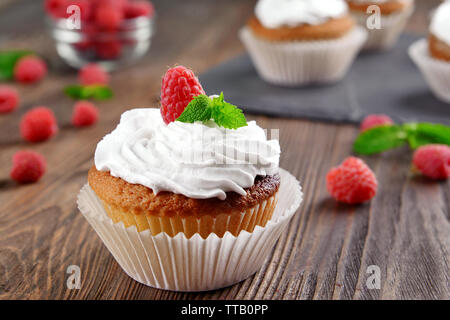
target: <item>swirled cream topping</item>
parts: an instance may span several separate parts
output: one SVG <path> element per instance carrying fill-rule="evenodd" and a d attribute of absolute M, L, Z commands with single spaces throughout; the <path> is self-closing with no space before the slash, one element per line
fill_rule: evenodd
<path fill-rule="evenodd" d="M 199 122 L 193 123 L 173 122 L 165 124 L 158 109 L 132 109 L 122 115 L 118 126 L 98 143 L 95 155 L 95 167 L 101 171 L 109 171 L 112 176 L 118 177 L 132 184 L 140 184 L 152 189 L 155 193 L 166 191 L 184 195 L 191 198 L 202 199 L 217 197 L 222 200 L 226 199 L 226 192 L 235 192 L 242 195 L 246 194 L 244 189 L 252 186 L 257 175 L 272 175 L 278 172 L 280 149 L 278 140 L 267 140 L 265 131 L 252 120 L 247 126 L 236 129 L 226 129 L 215 124 L 212 120 L 205 124 Z"/>
<path fill-rule="evenodd" d="M 316 25 L 321 24 L 333 18 L 338 18 L 346 15 L 348 11 L 348 6 L 344 0 L 259 0 L 255 8 L 255 15 L 264 27 L 273 29 L 285 26 L 293 27 L 305 24 Z"/>
<path fill-rule="evenodd" d="M 439 6 L 435 12 L 430 27 L 430 32 L 440 40 L 444 42 L 448 45 L 450 45 L 450 2 L 446 1 Z"/>

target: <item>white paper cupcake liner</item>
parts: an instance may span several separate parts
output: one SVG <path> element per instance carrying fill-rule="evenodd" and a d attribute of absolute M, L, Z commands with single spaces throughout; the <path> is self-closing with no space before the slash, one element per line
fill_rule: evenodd
<path fill-rule="evenodd" d="M 399 13 L 395 13 L 388 15 L 381 15 L 381 29 L 368 29 L 366 24 L 371 14 L 366 14 L 358 12 L 352 11 L 352 15 L 360 26 L 366 29 L 368 33 L 367 39 L 363 47 L 363 50 L 386 50 L 393 47 L 404 29 L 409 18 L 414 11 L 414 4 L 411 0 L 411 4 L 403 11 Z"/>
<path fill-rule="evenodd" d="M 417 41 L 410 46 L 408 51 L 409 55 L 421 71 L 431 90 L 437 98 L 445 102 L 450 103 L 450 63 L 448 62 L 437 59 L 431 56 L 429 52 L 429 48 L 427 39 L 422 39 Z"/>
<path fill-rule="evenodd" d="M 331 40 L 279 42 L 271 41 L 267 41 L 256 37 L 248 27 L 244 27 L 239 33 L 240 38 L 246 47 L 260 77 L 266 81 L 277 85 L 294 86 L 315 83 L 325 83 L 338 81 L 344 77 L 366 39 L 367 33 L 363 28 L 357 27 L 347 35 L 339 39 Z"/>
<path fill-rule="evenodd" d="M 100 201 L 91 188 L 87 184 L 82 188 L 78 197 L 78 206 L 81 212 L 95 230 L 115 259 L 128 275 L 137 281 L 152 287 L 175 291 L 204 291 L 222 288 L 244 280 L 260 269 L 281 234 L 286 228 L 290 220 L 299 207 L 302 200 L 302 192 L 298 181 L 285 170 L 280 169 L 281 182 L 278 203 L 272 217 L 264 227 L 256 226 L 253 232 L 242 231 L 237 237 L 228 232 L 220 239 L 215 233 L 204 239 L 197 233 L 188 240 L 182 232 L 171 238 L 165 232 L 152 237 L 148 229 L 139 233 L 135 226 L 125 228 L 122 222 L 114 224 L 104 210 Z"/>

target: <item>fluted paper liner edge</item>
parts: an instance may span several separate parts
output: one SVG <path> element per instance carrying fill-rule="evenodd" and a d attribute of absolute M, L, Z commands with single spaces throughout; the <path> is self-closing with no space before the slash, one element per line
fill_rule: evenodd
<path fill-rule="evenodd" d="M 125 228 L 122 222 L 114 224 L 107 215 L 100 201 L 91 188 L 87 184 L 82 188 L 78 196 L 78 206 L 81 212 L 91 225 L 119 264 L 128 275 L 137 281 L 152 287 L 175 291 L 204 291 L 222 288 L 244 280 L 259 270 L 271 251 L 282 232 L 286 229 L 288 223 L 300 205 L 303 196 L 299 182 L 287 171 L 280 169 L 281 183 L 279 191 L 278 203 L 271 219 L 267 223 L 265 227 L 256 226 L 253 232 L 242 231 L 237 237 L 228 232 L 221 238 L 213 233 L 204 240 L 198 233 L 188 239 L 182 232 L 171 238 L 164 232 L 152 237 L 149 230 L 138 232 L 135 226 Z"/>
<path fill-rule="evenodd" d="M 368 33 L 362 28 L 357 26 L 348 34 L 339 39 L 329 40 L 305 41 L 290 41 L 282 42 L 264 40 L 255 36 L 251 30 L 247 27 L 242 28 L 239 33 L 240 38 L 245 46 L 260 77 L 267 82 L 280 85 L 291 86 L 305 85 L 315 83 L 326 83 L 335 82 L 343 78 L 346 74 L 365 41 Z"/>
<path fill-rule="evenodd" d="M 360 26 L 364 28 L 368 31 L 367 39 L 363 47 L 363 50 L 386 50 L 391 48 L 394 46 L 405 27 L 410 17 L 414 11 L 414 2 L 410 6 L 401 12 L 388 15 L 381 15 L 381 29 L 367 29 L 367 21 L 371 15 L 357 12 L 352 12 L 352 15 Z"/>
<path fill-rule="evenodd" d="M 442 61 L 431 56 L 428 47 L 428 43 L 426 39 L 422 39 L 415 42 L 409 47 L 408 54 L 422 73 L 431 90 L 437 98 L 447 103 L 450 103 L 450 62 Z"/>

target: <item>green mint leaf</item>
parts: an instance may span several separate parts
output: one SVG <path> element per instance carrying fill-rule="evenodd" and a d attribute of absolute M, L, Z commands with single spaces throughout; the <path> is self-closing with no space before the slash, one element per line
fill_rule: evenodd
<path fill-rule="evenodd" d="M 188 123 L 192 123 L 197 121 L 201 121 L 203 122 L 207 121 L 211 119 L 211 111 L 212 101 L 208 96 L 204 95 L 200 95 L 195 97 L 188 105 L 180 116 L 175 120 L 182 122 Z"/>
<path fill-rule="evenodd" d="M 68 96 L 74 99 L 80 99 L 81 96 L 82 86 L 78 85 L 69 85 L 71 86 L 66 86 L 64 89 L 64 93 Z"/>
<path fill-rule="evenodd" d="M 450 127 L 445 125 L 440 124 L 424 123 L 410 123 L 402 125 L 408 134 L 408 143 L 412 149 L 416 149 L 421 146 L 429 144 L 443 144 L 450 145 Z"/>
<path fill-rule="evenodd" d="M 408 133 L 403 126 L 395 125 L 387 125 L 385 126 L 381 126 L 370 129 L 361 133 L 356 140 L 353 147 L 355 152 L 361 154 L 368 155 L 382 152 L 391 149 L 398 147 L 406 143 L 408 137 Z"/>
<path fill-rule="evenodd" d="M 213 99 L 212 117 L 217 125 L 230 129 L 236 129 L 245 126 L 247 126 L 247 122 L 242 110 L 231 104 L 223 101 L 223 98 L 220 102 L 219 100 L 214 101 Z"/>
<path fill-rule="evenodd" d="M 82 92 L 83 99 L 92 98 L 98 100 L 104 100 L 112 98 L 113 94 L 113 93 L 110 87 L 102 85 L 89 85 L 91 86 L 87 86 L 83 87 Z"/>
<path fill-rule="evenodd" d="M 0 80 L 9 80 L 13 78 L 14 68 L 15 65 L 19 59 L 27 55 L 29 55 L 33 54 L 33 52 L 25 50 L 19 50 L 15 51 L 4 51 L 0 52 Z"/>
<path fill-rule="evenodd" d="M 107 86 L 101 85 L 91 85 L 87 86 L 75 85 L 71 85 L 64 88 L 64 91 L 66 95 L 74 99 L 81 100 L 86 99 L 90 99 L 103 100 L 111 98 L 113 95 L 112 89 Z"/>
<path fill-rule="evenodd" d="M 235 106 L 224 101 L 223 93 L 221 93 L 219 97 L 210 98 L 205 95 L 200 95 L 194 98 L 188 105 L 180 116 L 176 120 L 181 122 L 192 123 L 198 121 L 206 122 L 213 119 L 216 124 L 225 128 L 232 129 L 236 129 L 240 127 L 247 126 L 247 122 L 241 110 Z"/>

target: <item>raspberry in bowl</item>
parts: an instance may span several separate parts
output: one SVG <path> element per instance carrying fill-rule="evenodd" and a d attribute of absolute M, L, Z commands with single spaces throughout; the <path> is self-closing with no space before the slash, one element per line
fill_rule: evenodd
<path fill-rule="evenodd" d="M 146 54 L 149 50 L 154 29 L 155 12 L 152 3 L 146 0 L 45 0 L 45 8 L 47 15 L 47 22 L 48 28 L 55 42 L 57 51 L 61 58 L 72 67 L 79 68 L 89 63 L 97 63 L 109 71 L 134 62 Z M 73 8 L 79 11 L 79 25 L 76 24 L 76 12 Z"/>

